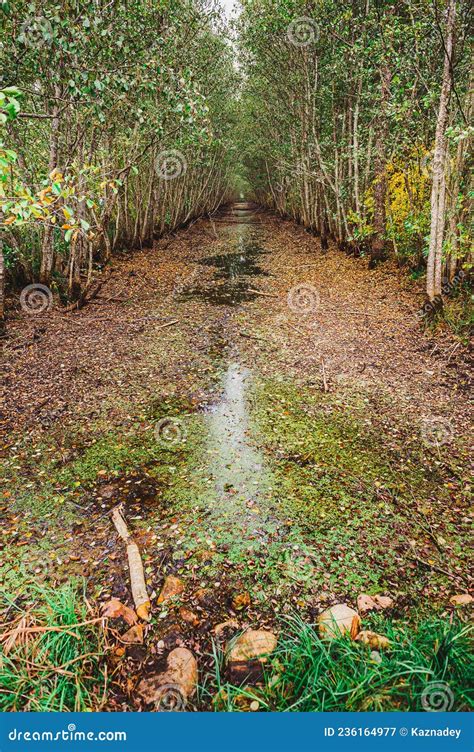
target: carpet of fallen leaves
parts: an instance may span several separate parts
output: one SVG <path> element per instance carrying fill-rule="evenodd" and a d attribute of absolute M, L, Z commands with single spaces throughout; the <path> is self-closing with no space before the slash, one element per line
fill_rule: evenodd
<path fill-rule="evenodd" d="M 115 693 L 109 700 L 108 710 L 141 706 L 133 691 L 140 674 L 160 669 L 170 648 L 187 645 L 205 664 L 211 636 L 218 640 L 236 628 L 272 626 L 271 609 L 251 602 L 230 561 L 223 564 L 220 581 L 201 583 L 201 562 L 213 557 L 212 543 L 190 559 L 163 570 L 163 563 L 172 559 L 174 543 L 181 532 L 177 510 L 162 505 L 160 485 L 147 467 L 137 467 L 119 478 L 100 469 L 91 488 L 78 487 L 66 503 L 73 506 L 73 515 L 44 514 L 40 519 L 14 505 L 19 480 L 34 491 L 42 481 L 44 451 L 66 468 L 102 432 L 124 430 L 137 423 L 144 432 L 150 428 L 142 414 L 151 402 L 178 398 L 197 411 L 212 403 L 219 391 L 219 363 L 230 353 L 263 377 L 283 377 L 303 386 L 311 385 L 330 392 L 358 389 L 385 395 L 386 419 L 419 422 L 442 418 L 456 436 L 468 437 L 470 421 L 468 406 L 469 366 L 467 349 L 447 331 L 425 333 L 416 314 L 423 301 L 422 288 L 390 261 L 369 272 L 367 259 L 352 258 L 333 248 L 322 254 L 318 240 L 293 224 L 265 214 L 255 214 L 265 252 L 257 262 L 268 274 L 252 279 L 253 296 L 237 305 L 210 303 L 205 297 L 182 296 L 197 284 L 212 292 L 215 269 L 198 263 L 207 256 L 236 250 L 233 223 L 201 221 L 148 249 L 116 256 L 100 295 L 81 310 L 65 313 L 58 307 L 37 316 L 28 316 L 12 298 L 3 352 L 0 428 L 5 490 L 0 506 L 4 524 L 4 553 L 18 547 L 31 551 L 30 574 L 54 583 L 75 576 L 85 576 L 91 584 L 91 592 L 102 604 L 114 597 L 131 606 L 126 557 L 110 522 L 109 509 L 122 502 L 128 520 L 137 525 L 135 537 L 144 557 L 146 575 L 155 601 L 163 584 L 164 572 L 189 570 L 184 597 L 159 622 L 146 627 L 145 643 L 118 647 L 111 659 L 116 672 Z M 288 303 L 290 294 L 304 285 L 313 301 L 308 310 Z M 148 515 L 160 523 L 147 527 Z M 59 503 L 65 488 L 56 487 Z"/>

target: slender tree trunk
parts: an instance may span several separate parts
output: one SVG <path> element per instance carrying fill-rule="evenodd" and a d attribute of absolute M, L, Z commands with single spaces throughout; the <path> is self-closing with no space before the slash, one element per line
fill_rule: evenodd
<path fill-rule="evenodd" d="M 377 127 L 377 132 L 375 148 L 375 170 L 374 193 L 374 235 L 371 250 L 371 263 L 386 259 L 386 243 L 385 239 L 386 225 L 386 201 L 387 185 L 386 166 L 385 145 L 388 134 L 388 106 L 390 94 L 391 72 L 386 61 L 382 66 L 380 73 L 381 81 L 381 95 L 380 110 Z"/>
<path fill-rule="evenodd" d="M 446 180 L 445 167 L 447 147 L 446 130 L 449 112 L 449 105 L 452 88 L 452 58 L 454 39 L 456 4 L 455 0 L 448 0 L 445 47 L 443 74 L 435 139 L 431 199 L 431 218 L 426 290 L 430 302 L 437 298 L 441 301 L 442 271 L 442 251 L 445 221 L 445 210 Z"/>
<path fill-rule="evenodd" d="M 472 184 L 472 170 L 468 169 L 472 166 L 471 147 L 473 139 L 471 135 L 458 142 L 455 164 L 451 182 L 451 202 L 449 222 L 449 228 L 450 252 L 447 261 L 447 271 L 448 281 L 452 281 L 456 273 L 458 261 L 458 254 L 460 235 L 460 227 L 468 216 L 472 207 L 472 199 L 468 196 L 473 193 L 468 189 Z M 471 72 L 464 110 L 467 123 L 471 122 L 474 105 L 474 68 L 471 68 Z M 458 205 L 461 191 L 464 195 L 464 200 Z"/>
<path fill-rule="evenodd" d="M 353 156 L 354 178 L 355 209 L 358 216 L 360 214 L 360 200 L 359 177 L 359 151 L 358 128 L 360 99 L 362 88 L 362 74 L 359 72 L 359 82 L 356 101 L 355 103 L 353 119 Z"/>
<path fill-rule="evenodd" d="M 5 268 L 3 250 L 3 242 L 0 237 L 0 333 L 4 327 L 5 309 Z"/>
<path fill-rule="evenodd" d="M 50 173 L 57 167 L 59 146 L 59 134 L 60 124 L 59 111 L 61 92 L 60 86 L 56 84 L 54 88 L 54 100 L 51 125 L 49 163 L 48 167 Z M 54 251 L 53 230 L 53 226 L 47 226 L 44 232 L 41 253 L 40 280 L 42 283 L 48 285 L 51 280 L 51 275 L 54 263 Z"/>

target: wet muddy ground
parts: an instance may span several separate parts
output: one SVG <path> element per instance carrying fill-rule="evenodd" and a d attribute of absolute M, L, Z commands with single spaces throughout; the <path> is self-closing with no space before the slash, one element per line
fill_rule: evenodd
<path fill-rule="evenodd" d="M 119 503 L 140 547 L 152 603 L 152 618 L 144 646 L 134 646 L 115 659 L 116 681 L 109 708 L 137 707 L 134 680 L 157 665 L 172 647 L 185 644 L 197 654 L 203 678 L 211 663 L 212 645 L 230 635 L 215 628 L 230 619 L 235 625 L 278 629 L 281 616 L 296 612 L 311 621 L 326 606 L 341 600 L 353 604 L 360 592 L 385 592 L 396 599 L 395 615 L 408 619 L 411 612 L 444 612 L 450 596 L 467 588 L 467 543 L 470 523 L 468 372 L 466 351 L 445 333 L 433 336 L 423 332 L 416 314 L 422 299 L 421 290 L 390 263 L 369 272 L 366 260 L 349 258 L 334 249 L 322 254 L 318 240 L 294 225 L 259 212 L 255 206 L 244 204 L 230 207 L 141 253 L 123 254 L 99 298 L 83 310 L 65 315 L 56 310 L 28 320 L 20 311 L 12 317 L 5 346 L 2 466 L 4 540 L 1 573 L 4 587 L 21 594 L 32 581 L 56 584 L 85 576 L 88 596 L 95 605 L 115 596 L 131 604 L 126 555 L 110 521 L 110 510 Z M 181 578 L 184 590 L 165 604 L 156 602 L 166 575 Z"/>

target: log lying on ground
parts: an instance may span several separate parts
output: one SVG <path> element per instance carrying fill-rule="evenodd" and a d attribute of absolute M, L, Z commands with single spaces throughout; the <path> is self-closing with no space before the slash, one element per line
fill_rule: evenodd
<path fill-rule="evenodd" d="M 143 565 L 139 549 L 137 545 L 133 540 L 131 536 L 121 512 L 120 506 L 113 509 L 112 514 L 112 520 L 119 535 L 125 542 L 127 549 L 132 595 L 137 615 L 144 620 L 149 620 L 151 606 L 146 587 Z"/>

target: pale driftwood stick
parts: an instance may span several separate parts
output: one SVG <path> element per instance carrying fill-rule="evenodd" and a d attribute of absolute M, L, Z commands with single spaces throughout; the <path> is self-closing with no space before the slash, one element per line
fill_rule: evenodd
<path fill-rule="evenodd" d="M 148 618 L 148 612 L 150 608 L 150 603 L 146 587 L 144 570 L 140 552 L 136 543 L 132 541 L 127 544 L 127 552 L 130 574 L 131 588 L 137 614 L 141 618 Z"/>
<path fill-rule="evenodd" d="M 121 538 L 128 544 L 129 539 L 131 537 L 125 521 L 121 513 L 121 506 L 117 506 L 112 511 L 112 520 Z"/>
<path fill-rule="evenodd" d="M 142 560 L 137 544 L 132 540 L 131 536 L 121 512 L 121 505 L 112 509 L 112 520 L 120 537 L 126 542 L 129 567 L 132 595 L 137 615 L 144 620 L 149 620 L 149 614 L 151 606 L 147 591 Z"/>

